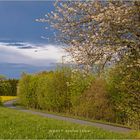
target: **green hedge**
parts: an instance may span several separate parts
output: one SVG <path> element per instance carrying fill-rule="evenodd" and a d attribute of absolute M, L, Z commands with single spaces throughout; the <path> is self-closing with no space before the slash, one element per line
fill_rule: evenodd
<path fill-rule="evenodd" d="M 63 112 L 70 111 L 72 107 L 78 105 L 78 100 L 83 92 L 89 85 L 93 78 L 93 76 L 92 75 L 86 76 L 84 76 L 82 72 L 77 71 L 73 72 L 70 68 L 63 68 L 61 69 L 57 69 L 56 71 L 52 72 L 43 72 L 38 74 L 32 75 L 24 74 L 19 82 L 18 87 L 18 94 L 20 98 L 21 103 L 28 107 L 35 108 L 39 108 L 51 111 Z"/>

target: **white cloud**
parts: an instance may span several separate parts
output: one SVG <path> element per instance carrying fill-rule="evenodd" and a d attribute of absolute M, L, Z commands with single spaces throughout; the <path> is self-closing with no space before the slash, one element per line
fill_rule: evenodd
<path fill-rule="evenodd" d="M 17 43 L 17 45 L 13 43 L 14 44 L 6 43 L 0 43 L 0 62 L 18 63 L 30 64 L 35 65 L 46 65 L 50 63 L 60 63 L 62 58 L 62 56 L 66 55 L 66 53 L 62 48 L 62 47 L 55 45 L 39 45 L 28 43 L 21 43 L 21 47 L 20 45 L 18 46 L 19 43 Z M 26 48 L 27 46 L 31 46 L 33 48 Z"/>

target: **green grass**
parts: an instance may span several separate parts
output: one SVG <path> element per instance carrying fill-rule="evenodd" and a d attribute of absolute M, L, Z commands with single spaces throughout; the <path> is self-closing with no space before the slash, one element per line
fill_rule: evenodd
<path fill-rule="evenodd" d="M 2 107 L 0 107 L 0 139 L 66 139 L 70 138 L 71 139 L 104 139 L 125 139 L 132 138 L 132 135 L 128 134 L 117 133 L 106 131 L 102 129 L 92 127 L 88 126 L 80 125 L 63 121 L 45 118 L 37 115 L 33 115 L 15 110 L 10 109 Z"/>

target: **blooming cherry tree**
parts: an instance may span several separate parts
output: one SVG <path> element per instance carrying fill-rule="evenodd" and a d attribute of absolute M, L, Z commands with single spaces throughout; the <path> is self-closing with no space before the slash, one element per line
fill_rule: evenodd
<path fill-rule="evenodd" d="M 112 0 L 102 1 L 94 0 L 96 1 L 61 1 L 63 2 L 58 1 L 54 3 L 55 10 L 47 14 L 44 19 L 39 19 L 39 21 L 49 23 L 51 27 L 55 29 L 56 31 L 57 40 L 66 45 L 65 50 L 73 57 L 75 62 L 80 65 L 86 66 L 88 68 L 93 67 L 94 64 L 98 64 L 100 66 L 100 70 L 104 68 L 106 64 L 118 61 L 132 49 L 139 51 L 140 47 L 140 1 L 116 1 Z M 139 59 L 137 59 L 137 65 L 139 65 Z"/>

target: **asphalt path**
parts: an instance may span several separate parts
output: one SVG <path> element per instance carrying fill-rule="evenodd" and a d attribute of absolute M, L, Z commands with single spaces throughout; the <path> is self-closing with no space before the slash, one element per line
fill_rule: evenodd
<path fill-rule="evenodd" d="M 12 104 L 17 100 L 11 100 L 13 101 L 8 101 L 4 103 L 4 105 L 5 107 L 17 110 L 24 112 L 26 112 L 32 114 L 39 115 L 45 117 L 54 119 L 61 120 L 65 121 L 79 124 L 84 125 L 92 126 L 104 129 L 110 131 L 116 132 L 127 133 L 132 131 L 132 130 L 128 128 L 115 126 L 107 124 L 92 122 L 82 120 L 76 119 L 71 118 L 57 115 L 46 113 L 39 112 L 26 109 L 24 109 L 21 107 L 17 107 Z"/>

